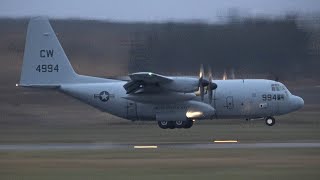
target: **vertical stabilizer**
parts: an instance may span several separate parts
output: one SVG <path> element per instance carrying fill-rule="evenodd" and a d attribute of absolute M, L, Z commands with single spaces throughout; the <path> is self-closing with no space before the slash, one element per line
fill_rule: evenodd
<path fill-rule="evenodd" d="M 58 86 L 63 83 L 72 83 L 78 75 L 74 71 L 66 55 L 57 38 L 55 33 L 52 28 L 47 18 L 43 17 L 37 17 L 30 20 L 28 27 L 22 69 L 20 81 L 20 85 L 25 86 Z"/>

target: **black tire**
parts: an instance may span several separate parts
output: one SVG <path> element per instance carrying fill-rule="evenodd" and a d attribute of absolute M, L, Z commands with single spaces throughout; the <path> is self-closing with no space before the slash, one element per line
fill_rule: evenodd
<path fill-rule="evenodd" d="M 271 117 L 267 117 L 265 120 L 266 125 L 271 126 L 273 126 L 275 123 L 275 118 Z"/>
<path fill-rule="evenodd" d="M 185 123 L 184 124 L 183 128 L 187 129 L 192 127 L 193 123 L 193 120 L 187 120 L 183 122 Z"/>
<path fill-rule="evenodd" d="M 175 127 L 181 129 L 179 128 L 183 128 L 185 123 L 185 121 L 178 120 L 180 121 L 175 121 Z"/>
<path fill-rule="evenodd" d="M 168 128 L 170 129 L 174 129 L 175 127 L 175 121 L 168 121 Z"/>
<path fill-rule="evenodd" d="M 158 126 L 163 129 L 167 129 L 168 127 L 168 123 L 169 125 L 168 121 L 158 121 Z"/>

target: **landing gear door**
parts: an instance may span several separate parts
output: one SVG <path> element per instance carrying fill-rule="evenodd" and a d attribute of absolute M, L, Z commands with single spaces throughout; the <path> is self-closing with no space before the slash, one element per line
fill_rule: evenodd
<path fill-rule="evenodd" d="M 131 101 L 127 101 L 127 118 L 131 120 L 138 120 L 137 111 L 137 106 L 135 102 Z"/>

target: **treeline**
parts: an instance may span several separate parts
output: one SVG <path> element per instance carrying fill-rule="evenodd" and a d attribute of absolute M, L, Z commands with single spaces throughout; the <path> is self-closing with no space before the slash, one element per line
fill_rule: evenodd
<path fill-rule="evenodd" d="M 150 69 L 154 71 L 166 72 L 196 72 L 200 64 L 204 64 L 211 67 L 220 77 L 224 70 L 230 71 L 234 71 L 238 78 L 251 76 L 257 74 L 270 78 L 297 78 L 301 77 L 306 78 L 311 77 L 316 78 L 320 64 L 318 60 L 319 55 L 311 52 L 317 49 L 311 49 L 310 45 L 314 43 L 311 34 L 317 32 L 311 32 L 300 26 L 296 18 L 290 17 L 279 19 L 249 18 L 222 24 L 209 24 L 193 23 L 189 24 L 183 23 L 170 23 L 158 25 L 151 25 L 151 30 L 144 32 L 145 36 L 137 36 L 137 44 L 132 46 L 131 50 L 132 62 L 136 62 L 133 66 L 142 70 L 146 70 Z"/>
<path fill-rule="evenodd" d="M 240 18 L 220 24 L 210 24 L 193 22 L 187 23 L 119 23 L 100 21 L 76 20 L 52 20 L 51 23 L 57 34 L 65 50 L 76 70 L 82 73 L 102 76 L 123 75 L 129 72 L 142 71 L 152 71 L 167 74 L 185 74 L 194 75 L 198 73 L 200 64 L 211 66 L 217 78 L 221 77 L 224 71 L 234 71 L 236 78 L 271 78 L 290 79 L 305 78 L 318 79 L 320 63 L 319 59 L 319 29 L 307 29 L 294 15 L 283 18 L 274 19 L 262 18 Z M 0 19 L 0 57 L 9 57 L 13 54 L 19 54 L 13 57 L 22 57 L 27 25 L 27 19 Z"/>

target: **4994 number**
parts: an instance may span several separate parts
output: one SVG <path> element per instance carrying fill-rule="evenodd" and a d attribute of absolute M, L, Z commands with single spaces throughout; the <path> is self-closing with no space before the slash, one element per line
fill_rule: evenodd
<path fill-rule="evenodd" d="M 36 71 L 41 72 L 59 72 L 59 67 L 58 65 L 46 64 L 42 64 L 44 65 L 39 65 L 36 67 Z"/>
<path fill-rule="evenodd" d="M 285 96 L 283 95 L 285 94 L 263 94 L 262 96 L 262 100 L 265 101 L 274 101 L 272 100 L 277 101 L 283 101 Z"/>

